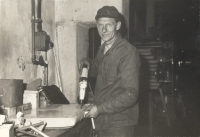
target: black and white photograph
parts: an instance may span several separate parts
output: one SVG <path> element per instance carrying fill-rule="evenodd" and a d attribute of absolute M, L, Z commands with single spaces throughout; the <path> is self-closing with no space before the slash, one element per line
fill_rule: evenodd
<path fill-rule="evenodd" d="M 200 137 L 200 0 L 0 0 L 0 137 Z"/>

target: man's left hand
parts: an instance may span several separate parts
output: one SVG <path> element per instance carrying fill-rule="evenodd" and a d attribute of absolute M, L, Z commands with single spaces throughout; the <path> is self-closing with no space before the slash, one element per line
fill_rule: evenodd
<path fill-rule="evenodd" d="M 90 106 L 83 111 L 89 111 L 85 116 L 85 118 L 94 118 L 98 117 L 99 113 L 96 105 L 92 105 Z"/>

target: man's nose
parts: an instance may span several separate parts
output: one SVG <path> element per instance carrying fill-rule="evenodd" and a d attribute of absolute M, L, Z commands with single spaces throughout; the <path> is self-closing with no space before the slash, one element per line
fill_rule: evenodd
<path fill-rule="evenodd" d="M 105 33 L 107 30 L 106 26 L 103 26 L 102 31 L 103 32 Z"/>

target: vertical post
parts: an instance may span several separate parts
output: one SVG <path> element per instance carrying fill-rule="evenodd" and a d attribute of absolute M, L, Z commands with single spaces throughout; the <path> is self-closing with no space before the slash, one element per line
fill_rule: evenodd
<path fill-rule="evenodd" d="M 154 6 L 155 2 L 154 0 L 147 0 L 146 3 L 147 1 L 146 6 L 146 31 L 148 35 L 149 33 L 149 28 L 154 26 L 154 22 L 155 18 L 154 15 L 155 17 L 154 13 L 155 15 L 154 11 L 155 12 Z"/>
<path fill-rule="evenodd" d="M 152 91 L 150 91 L 149 96 L 149 135 L 152 135 L 153 129 L 153 110 L 152 112 L 153 108 L 152 104 L 153 106 L 152 101 Z"/>

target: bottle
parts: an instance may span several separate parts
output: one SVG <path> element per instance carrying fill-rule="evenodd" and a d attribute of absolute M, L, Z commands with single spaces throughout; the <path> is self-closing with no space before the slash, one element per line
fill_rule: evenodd
<path fill-rule="evenodd" d="M 88 66 L 85 64 L 84 63 L 82 70 L 81 76 L 79 80 L 79 85 L 80 89 L 79 98 L 81 106 L 82 107 L 84 99 L 85 99 L 85 95 L 86 93 L 85 92 L 87 87 L 88 79 Z"/>

